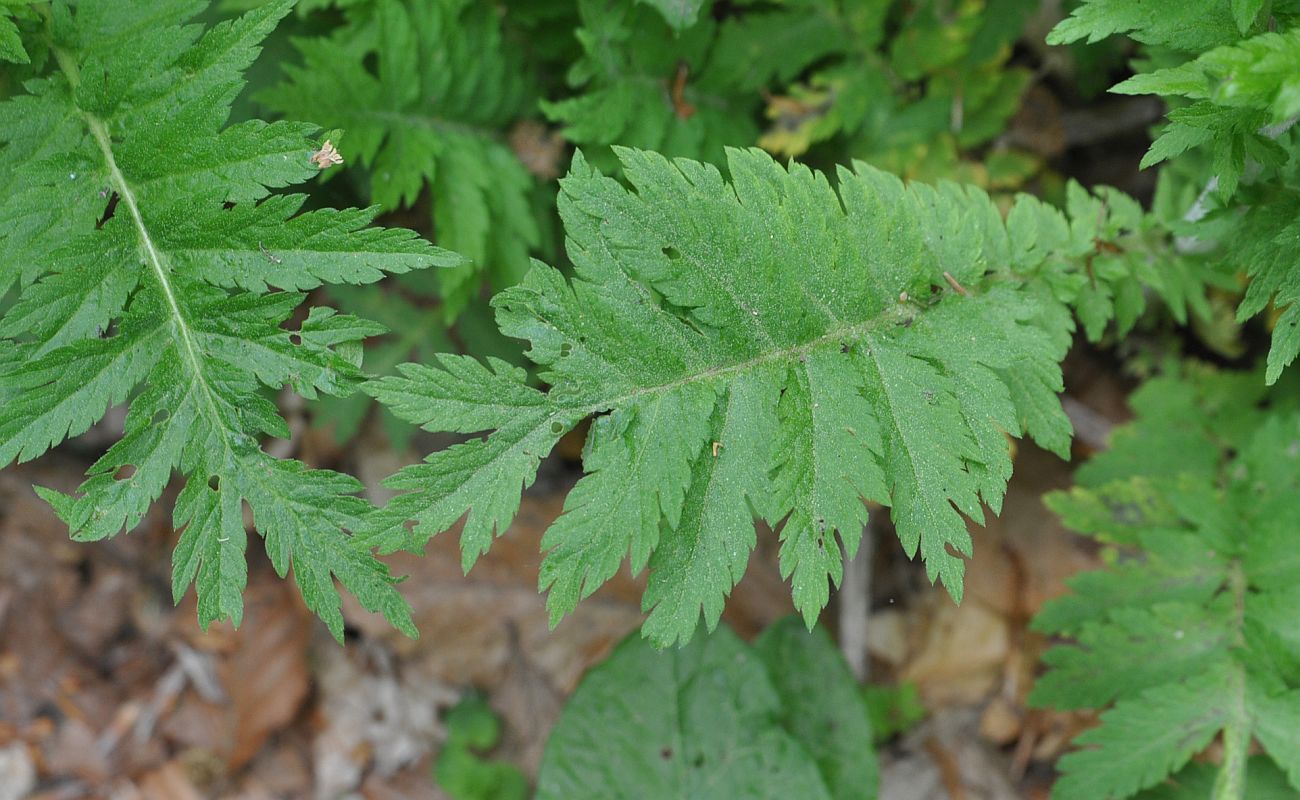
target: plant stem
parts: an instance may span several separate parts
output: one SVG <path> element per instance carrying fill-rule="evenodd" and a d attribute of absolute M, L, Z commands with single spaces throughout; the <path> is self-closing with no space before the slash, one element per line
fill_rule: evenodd
<path fill-rule="evenodd" d="M 1228 695 L 1233 704 L 1222 734 L 1223 758 L 1213 789 L 1212 800 L 1245 800 L 1246 764 L 1252 736 L 1250 719 L 1246 709 L 1246 681 L 1245 668 L 1237 662 L 1231 673 Z M 1228 584 L 1234 603 L 1235 632 L 1233 645 L 1240 648 L 1244 643 L 1244 622 L 1247 581 L 1240 561 L 1234 561 L 1229 571 Z"/>
<path fill-rule="evenodd" d="M 1237 718 L 1234 712 L 1234 718 L 1225 728 L 1222 735 L 1223 747 L 1223 761 L 1215 782 L 1212 796 L 1212 800 L 1244 800 L 1246 777 L 1245 771 L 1251 736 L 1249 719 Z M 1234 685 L 1231 689 L 1240 696 L 1244 694 L 1244 678 L 1239 667 L 1234 674 Z"/>
<path fill-rule="evenodd" d="M 856 679 L 860 682 L 865 682 L 868 676 L 868 653 L 867 642 L 870 607 L 870 589 L 871 565 L 880 528 L 880 520 L 886 512 L 882 507 L 873 507 L 869 513 L 868 521 L 864 528 L 859 546 L 853 558 L 845 561 L 843 582 L 838 594 L 839 606 L 839 639 L 841 649 Z"/>

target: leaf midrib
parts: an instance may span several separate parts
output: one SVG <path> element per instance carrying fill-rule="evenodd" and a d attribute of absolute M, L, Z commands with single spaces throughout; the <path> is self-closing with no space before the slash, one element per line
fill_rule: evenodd
<path fill-rule="evenodd" d="M 796 360 L 820 348 L 836 343 L 853 342 L 858 343 L 868 334 L 897 325 L 906 325 L 919 314 L 919 310 L 901 303 L 869 319 L 839 326 L 811 339 L 789 347 L 778 347 L 743 361 L 720 364 L 687 374 L 679 378 L 648 386 L 637 387 L 616 396 L 594 401 L 590 395 L 576 398 L 569 401 L 551 399 L 554 391 L 547 393 L 553 407 L 581 412 L 585 416 L 617 408 L 641 397 L 669 391 L 699 382 L 742 374 L 768 363 Z"/>
<path fill-rule="evenodd" d="M 117 164 L 110 135 L 104 122 L 96 115 L 76 107 L 95 140 L 109 173 L 110 182 L 127 210 L 171 316 L 180 355 L 189 368 L 195 382 L 201 389 L 214 429 L 225 431 L 213 392 L 204 372 L 202 359 L 187 320 L 181 310 L 175 290 L 154 239 L 144 221 L 133 191 Z M 70 53 L 60 47 L 53 47 L 52 51 L 72 90 L 71 100 L 75 103 L 75 92 L 80 83 L 79 67 Z"/>

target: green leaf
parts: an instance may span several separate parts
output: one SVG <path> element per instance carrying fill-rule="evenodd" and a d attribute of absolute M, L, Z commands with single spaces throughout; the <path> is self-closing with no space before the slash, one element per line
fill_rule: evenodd
<path fill-rule="evenodd" d="M 580 418 L 573 411 L 550 407 L 543 392 L 525 386 L 522 372 L 500 362 L 493 373 L 465 357 L 442 357 L 449 370 L 421 372 L 421 367 L 405 368 L 405 377 L 380 379 L 365 389 L 382 402 L 396 404 L 399 417 L 430 430 L 450 430 L 465 433 L 496 428 L 486 439 L 474 439 L 431 454 L 423 464 L 407 468 L 385 482 L 388 486 L 413 492 L 398 496 L 373 516 L 363 534 L 364 540 L 388 553 L 400 549 L 421 550 L 431 533 L 444 530 L 470 511 L 460 536 L 465 571 L 490 547 L 493 537 L 505 532 L 519 506 L 521 491 L 532 483 L 540 460 Z M 485 386 L 504 393 L 500 396 L 481 394 Z M 415 521 L 414 530 L 408 528 L 408 521 Z"/>
<path fill-rule="evenodd" d="M 1108 186 L 1088 191 L 1073 180 L 1066 185 L 1066 205 L 1064 212 L 1029 195 L 1019 195 L 1008 213 L 1007 226 L 1012 245 L 1012 257 L 1018 272 L 1037 278 L 1045 290 L 1075 311 L 1089 340 L 1098 341 L 1112 326 L 1120 337 L 1127 334 L 1147 305 L 1147 294 L 1159 297 L 1177 322 L 1187 323 L 1190 310 L 1197 318 L 1208 319 L 1211 313 L 1206 297 L 1209 286 L 1226 285 L 1226 280 L 1208 263 L 1179 255 L 1173 235 L 1154 215 L 1146 213 L 1134 199 Z"/>
<path fill-rule="evenodd" d="M 639 0 L 656 8 L 672 28 L 679 30 L 690 27 L 696 23 L 700 11 L 706 0 Z"/>
<path fill-rule="evenodd" d="M 1056 26 L 1047 37 L 1048 44 L 1066 44 L 1084 39 L 1091 44 L 1119 32 L 1145 44 L 1168 46 L 1176 50 L 1199 51 L 1236 41 L 1239 37 L 1233 12 L 1223 0 L 1148 0 L 1141 2 L 1126 0 L 1083 0 L 1068 17 Z"/>
<path fill-rule="evenodd" d="M 1266 122 L 1280 122 L 1296 115 L 1300 110 L 1300 28 L 1282 33 L 1267 33 L 1236 43 L 1215 48 L 1182 65 L 1137 75 L 1116 86 L 1112 91 L 1120 93 L 1174 95 L 1196 100 L 1208 100 L 1220 107 L 1257 110 L 1270 112 Z"/>
<path fill-rule="evenodd" d="M 449 328 L 439 308 L 432 302 L 420 297 L 420 280 L 426 273 L 411 273 L 406 286 L 401 278 L 396 279 L 397 286 L 334 286 L 328 295 L 340 309 L 375 321 L 385 328 L 365 341 L 365 364 L 367 371 L 380 376 L 396 375 L 402 362 L 433 363 L 441 353 L 461 347 L 489 360 L 498 357 L 513 364 L 522 363 L 522 356 L 516 344 L 500 335 L 491 318 L 485 301 L 473 306 L 459 318 L 455 328 Z M 339 444 L 349 443 L 360 431 L 363 423 L 372 410 L 377 410 L 379 426 L 396 451 L 406 451 L 416 428 L 362 392 L 344 397 L 322 397 L 313 407 L 315 422 L 330 429 Z"/>
<path fill-rule="evenodd" d="M 481 696 L 470 692 L 446 714 L 444 721 L 447 731 L 446 740 L 434 766 L 434 781 L 453 800 L 524 800 L 528 795 L 528 780 L 518 768 L 508 762 L 483 760 L 477 753 L 491 750 L 497 745 L 501 735 L 501 721 Z"/>
<path fill-rule="evenodd" d="M 1102 727 L 1087 732 L 1075 739 L 1078 744 L 1098 746 L 1068 753 L 1059 760 L 1060 768 L 1066 774 L 1053 786 L 1053 797 L 1059 800 L 1101 800 L 1131 796 L 1141 789 L 1149 788 L 1187 763 L 1194 754 L 1208 745 L 1225 723 L 1227 715 L 1222 689 L 1228 677 L 1221 671 L 1211 671 L 1184 682 L 1154 688 L 1133 699 L 1122 702 L 1102 716 Z"/>
<path fill-rule="evenodd" d="M 656 150 L 671 157 L 680 156 L 722 163 L 724 146 L 757 143 L 759 131 L 753 119 L 762 103 L 762 92 L 770 85 L 790 80 L 804 67 L 845 46 L 847 33 L 834 16 L 793 2 L 788 8 L 752 9 L 717 22 L 711 13 L 713 3 L 696 0 L 645 0 L 639 3 L 607 3 L 602 0 L 579 0 L 581 26 L 576 33 L 584 56 L 568 70 L 568 81 L 575 94 L 570 98 L 542 101 L 541 108 L 550 120 L 562 124 L 565 138 L 596 153 L 596 147 L 615 144 Z M 689 15 L 701 17 L 694 25 L 683 24 Z"/>
<path fill-rule="evenodd" d="M 176 471 L 184 478 L 172 520 L 181 533 L 174 557 L 173 591 L 178 600 L 192 581 L 197 587 L 199 621 L 240 620 L 246 572 L 245 508 L 281 576 L 292 570 L 307 604 L 341 641 L 343 624 L 336 581 L 411 636 L 415 628 L 387 568 L 353 535 L 373 509 L 357 496 L 362 486 L 351 478 L 268 456 L 258 440 L 289 434 L 266 390 L 288 387 L 305 397 L 349 394 L 361 380 L 357 344 L 382 328 L 317 307 L 288 327 L 304 297 L 293 291 L 331 283 L 371 283 L 388 274 L 464 262 L 405 231 L 369 229 L 375 211 L 301 211 L 304 197 L 271 193 L 314 176 L 313 153 L 323 146 L 312 125 L 253 121 L 224 126 L 263 39 L 293 5 L 287 0 L 272 2 L 209 28 L 186 24 L 206 4 L 164 0 L 128 4 L 87 0 L 72 8 L 56 4 L 50 17 L 56 70 L 26 83 L 27 91 L 0 104 L 0 179 L 13 188 L 0 203 L 0 287 L 20 286 L 19 300 L 0 317 L 0 345 L 19 356 L 0 361 L 0 464 L 32 459 L 97 422 L 111 404 L 130 403 L 123 436 L 93 465 L 75 496 L 41 491 L 78 540 L 99 540 L 136 527 Z"/>
<path fill-rule="evenodd" d="M 605 661 L 588 672 L 564 710 L 546 746 L 538 779 L 538 800 L 594 800 L 598 798 L 679 797 L 719 800 L 742 797 L 758 800 L 795 797 L 823 800 L 831 798 L 814 761 L 797 739 L 781 726 L 782 698 L 769 679 L 762 662 L 725 626 L 708 635 L 697 636 L 684 648 L 660 652 L 637 636 L 628 637 Z"/>
<path fill-rule="evenodd" d="M 862 690 L 871 721 L 871 728 L 876 744 L 883 744 L 897 735 L 909 730 L 926 717 L 927 711 L 920 697 L 916 684 L 907 682 L 896 685 L 883 685 L 867 684 Z"/>
<path fill-rule="evenodd" d="M 1201 800 L 1212 795 L 1216 776 L 1216 769 L 1214 764 L 1193 762 L 1162 785 L 1135 796 L 1140 800 Z M 1291 800 L 1295 795 L 1295 789 L 1288 783 L 1284 774 L 1266 756 L 1253 756 L 1248 761 L 1246 782 L 1252 800 Z"/>
<path fill-rule="evenodd" d="M 1256 692 L 1250 699 L 1250 715 L 1256 736 L 1267 752 L 1285 772 L 1293 788 L 1300 788 L 1300 689 L 1294 688 L 1282 694 L 1271 696 L 1261 691 Z"/>
<path fill-rule="evenodd" d="M 797 618 L 787 618 L 772 625 L 753 643 L 754 651 L 764 663 L 783 705 L 782 722 L 815 760 L 831 796 L 835 800 L 876 796 L 879 779 L 878 768 L 871 746 L 873 732 L 866 703 L 848 666 L 825 629 L 818 627 L 808 632 Z"/>
<path fill-rule="evenodd" d="M 588 595 L 616 573 L 630 552 L 633 570 L 642 571 L 659 542 L 661 518 L 668 513 L 670 524 L 679 526 L 687 490 L 692 484 L 691 464 L 710 436 L 710 417 L 717 399 L 713 392 L 692 385 L 682 392 L 667 394 L 634 408 L 595 418 L 587 435 L 584 462 L 591 473 L 579 481 L 566 500 L 564 513 L 546 532 L 541 546 L 548 552 L 538 577 L 541 590 L 551 589 L 548 601 L 553 626 Z M 729 464 L 737 464 L 735 453 L 727 454 Z M 756 435 L 750 442 L 768 441 Z M 600 530 L 603 535 L 592 537 L 591 531 Z"/>
<path fill-rule="evenodd" d="M 454 319 L 478 290 L 480 271 L 487 269 L 498 287 L 511 284 L 528 269 L 529 255 L 540 245 L 540 234 L 529 200 L 535 182 L 505 141 L 508 126 L 532 108 L 534 89 L 516 48 L 504 41 L 499 12 L 491 3 L 467 3 L 460 0 L 378 0 L 350 14 L 347 23 L 326 37 L 294 40 L 303 63 L 284 66 L 285 80 L 258 95 L 259 101 L 291 118 L 312 120 L 347 130 L 349 148 L 369 171 L 369 189 L 375 203 L 389 211 L 412 206 L 427 186 L 433 198 L 431 223 L 440 244 L 468 256 L 469 261 L 439 276 L 447 319 Z"/>
<path fill-rule="evenodd" d="M 1300 516 L 1293 499 L 1300 488 L 1300 419 L 1291 400 L 1275 396 L 1268 407 L 1256 374 L 1223 374 L 1192 367 L 1149 383 L 1133 397 L 1137 421 L 1116 431 L 1114 447 L 1078 473 L 1082 487 L 1048 499 L 1067 524 L 1118 548 L 1111 567 L 1072 578 L 1072 594 L 1049 602 L 1033 623 L 1041 633 L 1072 636 L 1077 642 L 1054 646 L 1043 659 L 1051 669 L 1032 690 L 1031 703 L 1071 709 L 1114 706 L 1100 716 L 1102 724 L 1075 740 L 1086 748 L 1064 756 L 1053 797 L 1106 800 L 1131 796 L 1162 783 L 1217 736 L 1223 736 L 1225 754 L 1213 777 L 1201 779 L 1194 769 L 1142 798 L 1207 796 L 1191 788 L 1207 782 L 1219 787 L 1251 786 L 1247 795 L 1225 787 L 1228 796 L 1254 796 L 1276 781 L 1246 769 L 1245 754 L 1253 737 L 1300 788 L 1295 732 L 1300 724 L 1300 631 L 1291 631 L 1300 559 L 1295 556 L 1295 532 Z"/>
<path fill-rule="evenodd" d="M 1265 0 L 1232 0 L 1231 5 L 1233 17 L 1241 34 L 1248 33 L 1265 4 Z"/>
<path fill-rule="evenodd" d="M 1035 686 L 1032 699 L 1049 698 L 1051 706 L 1067 709 L 1103 707 L 1116 699 L 1136 694 L 1147 688 L 1194 675 L 1222 664 L 1231 645 L 1229 638 L 1231 609 L 1225 602 L 1213 602 L 1208 609 L 1190 604 L 1165 603 L 1149 610 L 1135 608 L 1129 603 L 1111 610 L 1105 624 L 1086 623 L 1077 634 L 1079 647 L 1057 647 L 1050 650 L 1043 662 L 1052 669 Z"/>
<path fill-rule="evenodd" d="M 1261 382 L 1259 372 L 1222 372 L 1191 361 L 1164 375 L 1148 380 L 1128 398 L 1136 419 L 1114 431 L 1109 448 L 1081 466 L 1076 480 L 1085 487 L 1113 492 L 1112 482 L 1133 478 L 1176 479 L 1186 475 L 1210 483 L 1219 472 L 1223 450 L 1245 448 L 1256 435 L 1260 425 L 1265 422 L 1264 405 L 1282 403 L 1282 398 L 1270 396 Z M 1154 520 L 1150 525 L 1163 524 Z"/>
<path fill-rule="evenodd" d="M 564 431 L 594 416 L 584 453 L 585 475 L 566 501 L 564 512 L 545 536 L 541 579 L 555 621 L 612 575 L 626 553 L 636 570 L 649 565 L 646 634 L 661 644 L 689 639 L 701 615 L 712 628 L 755 543 L 755 514 L 780 530 L 782 573 L 793 580 L 796 604 L 811 622 L 840 578 L 839 543 L 854 552 L 870 499 L 889 506 L 907 553 L 924 555 L 928 574 L 960 597 L 963 555 L 971 551 L 966 518 L 982 519 L 984 502 L 997 510 L 1011 468 L 1006 435 L 1021 435 L 1025 419 L 1050 443 L 1068 440 L 1069 428 L 1056 399 L 1069 322 L 1053 299 L 1024 288 L 1012 272 L 1007 228 L 986 195 L 953 187 L 908 186 L 864 165 L 840 172 L 838 196 L 824 177 L 796 164 L 784 169 L 760 151 L 729 151 L 730 185 L 709 165 L 619 149 L 631 190 L 576 158 L 559 200 L 576 277 L 571 281 L 543 264 L 493 301 L 503 333 L 527 341 L 548 392 L 526 389 L 521 378 L 455 361 L 370 385 L 372 393 L 427 429 L 482 434 L 401 472 L 387 484 L 404 491 L 368 527 L 365 539 L 385 549 L 416 548 L 469 513 L 461 538 L 466 569 L 507 526 L 538 463 Z"/>
<path fill-rule="evenodd" d="M 1251 204 L 1224 242 L 1225 259 L 1248 272 L 1252 279 L 1237 311 L 1237 319 L 1243 321 L 1262 311 L 1270 304 L 1283 310 L 1273 325 L 1272 344 L 1268 355 L 1265 376 L 1266 383 L 1273 384 L 1300 353 L 1300 311 L 1295 303 L 1300 297 L 1300 272 L 1295 267 L 1295 243 L 1300 234 L 1295 214 L 1300 210 L 1300 198 L 1292 191 L 1280 187 L 1250 192 Z"/>
<path fill-rule="evenodd" d="M 30 58 L 23 45 L 18 28 L 7 9 L 0 9 L 0 61 L 5 61 L 23 64 L 30 63 Z"/>

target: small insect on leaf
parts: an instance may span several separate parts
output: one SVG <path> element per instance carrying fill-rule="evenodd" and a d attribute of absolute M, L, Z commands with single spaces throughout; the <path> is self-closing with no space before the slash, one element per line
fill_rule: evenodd
<path fill-rule="evenodd" d="M 334 146 L 331 141 L 326 140 L 320 149 L 312 153 L 310 161 L 322 170 L 334 165 L 339 165 L 343 163 L 343 158 Z"/>
<path fill-rule="evenodd" d="M 272 264 L 283 264 L 282 259 L 270 253 L 265 247 L 261 241 L 259 241 L 258 245 L 262 255 Z"/>

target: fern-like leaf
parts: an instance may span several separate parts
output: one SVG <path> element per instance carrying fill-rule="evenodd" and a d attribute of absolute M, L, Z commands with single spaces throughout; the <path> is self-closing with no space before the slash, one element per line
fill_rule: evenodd
<path fill-rule="evenodd" d="M 1160 298 L 1174 320 L 1183 325 L 1193 316 L 1207 320 L 1211 313 L 1206 295 L 1208 286 L 1232 284 L 1205 261 L 1178 254 L 1170 231 L 1132 198 L 1110 187 L 1100 187 L 1090 192 L 1074 181 L 1067 185 L 1065 210 L 1059 210 L 1029 195 L 1020 195 L 1009 213 L 1007 222 L 1018 272 L 1039 278 L 1053 295 L 1073 308 L 1090 340 L 1098 341 L 1113 322 L 1118 336 L 1128 335 L 1147 306 L 1148 293 Z"/>
<path fill-rule="evenodd" d="M 1300 10 L 1290 4 L 1267 5 L 1256 0 L 1158 0 L 1134 4 L 1119 0 L 1086 0 L 1048 36 L 1050 42 L 1092 41 L 1122 32 L 1159 49 L 1149 63 L 1169 66 L 1136 75 L 1113 88 L 1117 93 L 1162 95 L 1172 103 L 1167 123 L 1142 161 L 1145 168 L 1200 148 L 1208 153 L 1196 202 L 1167 222 L 1183 236 L 1181 249 L 1204 253 L 1213 251 L 1213 258 L 1251 276 L 1252 280 L 1237 315 L 1242 322 L 1272 303 L 1284 310 L 1275 327 L 1265 380 L 1272 384 L 1300 352 L 1300 286 L 1294 255 L 1298 230 L 1294 222 L 1298 202 L 1294 182 L 1295 125 L 1300 114 Z"/>
<path fill-rule="evenodd" d="M 6 0 L 0 4 L 0 61 L 24 64 L 30 63 L 31 58 L 24 45 L 16 21 L 36 19 L 36 13 L 33 7 L 39 0 Z"/>
<path fill-rule="evenodd" d="M 713 626 L 754 545 L 754 513 L 781 529 L 781 570 L 792 581 L 796 606 L 812 621 L 842 574 L 839 539 L 852 555 L 867 516 L 866 498 L 890 505 L 906 551 L 925 556 L 928 573 L 959 597 L 971 542 L 963 515 L 980 520 L 983 502 L 997 510 L 1011 469 L 1006 437 L 1025 430 L 1063 450 L 1070 430 L 1056 399 L 1070 320 L 1050 298 L 1024 290 L 1010 271 L 1011 244 L 997 208 L 980 192 L 904 184 L 864 165 L 841 172 L 838 196 L 823 176 L 796 165 L 785 170 L 760 151 L 729 151 L 730 184 L 710 165 L 619 149 L 629 189 L 576 158 L 559 201 L 577 277 L 572 282 L 542 264 L 494 301 L 503 333 L 528 341 L 549 392 L 526 387 L 520 370 L 456 357 L 372 383 L 368 390 L 404 417 L 431 430 L 489 434 L 438 452 L 395 476 L 388 485 L 408 492 L 391 501 L 365 538 L 385 550 L 415 548 L 468 513 L 461 536 L 466 569 L 507 528 L 541 458 L 579 421 L 594 416 L 583 455 L 587 472 L 568 497 L 563 514 L 545 536 L 541 577 L 554 622 L 610 577 L 629 554 L 634 571 L 650 567 L 645 632 L 660 644 L 688 639 L 701 615 Z"/>
<path fill-rule="evenodd" d="M 1274 327 L 1265 380 L 1272 384 L 1300 352 L 1300 272 L 1296 265 L 1295 246 L 1300 229 L 1295 220 L 1300 207 L 1300 197 L 1288 176 L 1294 148 L 1291 130 L 1300 111 L 1300 27 L 1284 33 L 1265 33 L 1235 44 L 1215 48 L 1179 66 L 1137 75 L 1115 87 L 1114 91 L 1135 94 L 1150 93 L 1190 99 L 1192 105 L 1170 112 L 1170 122 L 1143 162 L 1145 166 L 1202 145 L 1210 149 L 1215 186 L 1221 205 L 1230 197 L 1244 204 L 1244 211 L 1231 206 L 1209 217 L 1225 260 L 1253 278 L 1237 313 L 1241 322 L 1263 311 L 1270 302 L 1283 310 Z M 1254 179 L 1238 189 L 1250 174 Z"/>
<path fill-rule="evenodd" d="M 1057 646 L 1044 657 L 1051 670 L 1036 685 L 1031 702 L 1065 708 L 1114 707 L 1102 715 L 1102 725 L 1077 739 L 1085 748 L 1063 757 L 1054 797 L 1069 800 L 1127 798 L 1175 773 L 1217 736 L 1223 738 L 1224 756 L 1216 780 L 1224 797 L 1255 797 L 1255 790 L 1245 791 L 1247 751 L 1253 737 L 1300 790 L 1300 763 L 1295 731 L 1300 729 L 1300 644 L 1292 623 L 1300 574 L 1294 534 L 1300 519 L 1293 499 L 1300 488 L 1300 415 L 1285 406 L 1262 410 L 1257 376 L 1225 376 L 1194 370 L 1185 378 L 1164 378 L 1149 385 L 1138 398 L 1138 421 L 1117 433 L 1117 448 L 1098 457 L 1079 476 L 1081 488 L 1049 496 L 1049 504 L 1074 528 L 1134 554 L 1106 570 L 1082 575 L 1070 581 L 1075 593 L 1048 604 L 1033 625 L 1043 632 L 1073 636 L 1078 644 Z"/>
<path fill-rule="evenodd" d="M 313 151 L 323 145 L 314 126 L 297 122 L 224 124 L 261 41 L 292 6 L 290 0 L 275 1 L 209 29 L 186 24 L 205 4 L 181 1 L 53 3 L 46 24 L 58 70 L 29 83 L 27 92 L 0 105 L 0 181 L 12 189 L 0 203 L 0 290 L 19 285 L 19 300 L 0 320 L 0 348 L 14 355 L 0 361 L 0 464 L 29 460 L 94 424 L 109 405 L 130 402 L 124 437 L 96 462 L 76 496 L 41 490 L 78 540 L 99 540 L 136 526 L 177 470 L 186 478 L 172 517 L 181 534 L 174 561 L 174 593 L 196 583 L 200 622 L 241 618 L 246 571 L 244 513 L 247 506 L 280 575 L 292 568 L 307 603 L 340 638 L 343 625 L 334 579 L 412 634 L 410 616 L 385 567 L 353 536 L 370 510 L 353 479 L 269 456 L 259 447 L 259 436 L 287 436 L 287 428 L 264 390 L 289 386 L 304 396 L 348 393 L 360 379 L 358 342 L 383 328 L 317 307 L 292 329 L 285 327 L 308 289 L 326 282 L 367 283 L 388 274 L 461 261 L 402 230 L 368 229 L 376 210 L 299 212 L 305 197 L 269 193 L 315 175 Z"/>
<path fill-rule="evenodd" d="M 788 81 L 809 64 L 842 46 L 847 34 L 832 15 L 804 0 L 773 10 L 754 9 L 719 23 L 710 17 L 711 2 L 706 3 L 695 25 L 679 30 L 648 4 L 608 3 L 598 0 L 580 0 L 581 27 L 576 34 L 585 54 L 569 71 L 569 83 L 578 94 L 568 99 L 541 103 L 549 118 L 564 125 L 565 137 L 583 147 L 617 144 L 656 150 L 670 156 L 681 156 L 721 163 L 724 145 L 757 143 L 759 133 L 755 118 L 762 101 L 762 90 L 771 83 Z"/>
<path fill-rule="evenodd" d="M 1218 47 L 1178 66 L 1139 74 L 1115 86 L 1112 91 L 1127 94 L 1158 94 L 1168 97 L 1182 97 L 1195 101 L 1189 106 L 1171 111 L 1168 124 L 1141 164 L 1145 168 L 1197 146 L 1209 145 L 1218 193 L 1225 198 L 1233 196 L 1249 169 L 1279 168 L 1289 160 L 1287 149 L 1275 141 L 1300 111 L 1300 82 L 1295 77 L 1300 64 L 1300 29 L 1284 34 L 1268 33 L 1237 43 Z"/>
<path fill-rule="evenodd" d="M 1166 46 L 1176 50 L 1196 52 L 1236 41 L 1239 37 L 1239 30 L 1229 2 L 1225 0 L 1148 0 L 1144 3 L 1127 0 L 1085 0 L 1046 37 L 1049 44 L 1062 44 L 1083 40 L 1092 43 L 1116 34 L 1125 34 L 1141 43 Z"/>
<path fill-rule="evenodd" d="M 530 252 L 538 246 L 540 235 L 531 206 L 532 178 L 505 141 L 506 127 L 530 109 L 533 91 L 517 51 L 503 40 L 500 18 L 492 4 L 462 0 L 380 0 L 351 13 L 348 23 L 327 37 L 295 41 L 304 63 L 285 67 L 286 80 L 258 96 L 262 102 L 294 119 L 308 119 L 347 129 L 349 146 L 369 170 L 372 201 L 389 210 L 413 205 L 427 185 L 433 198 L 432 223 L 439 244 L 466 255 L 473 263 L 439 275 L 449 318 L 455 316 L 478 289 L 478 270 L 490 268 L 498 286 L 511 285 L 527 270 Z"/>
<path fill-rule="evenodd" d="M 1136 75 L 1113 88 L 1117 93 L 1176 95 L 1195 100 L 1206 100 L 1222 107 L 1268 111 L 1272 122 L 1278 122 L 1300 113 L 1300 81 L 1296 68 L 1300 61 L 1300 29 L 1283 33 L 1270 32 L 1236 43 L 1215 48 L 1182 65 Z"/>

